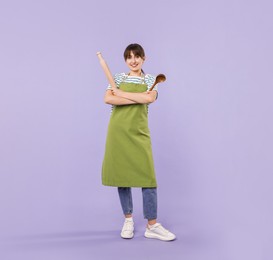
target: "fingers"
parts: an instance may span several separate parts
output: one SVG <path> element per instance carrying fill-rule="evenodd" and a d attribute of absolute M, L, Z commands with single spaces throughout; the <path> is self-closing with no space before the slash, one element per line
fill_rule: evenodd
<path fill-rule="evenodd" d="M 122 90 L 116 89 L 111 89 L 113 95 L 119 96 L 118 95 L 121 91 Z"/>

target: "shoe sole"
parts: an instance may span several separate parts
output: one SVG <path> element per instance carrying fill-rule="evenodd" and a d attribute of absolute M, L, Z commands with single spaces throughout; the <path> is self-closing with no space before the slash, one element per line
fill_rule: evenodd
<path fill-rule="evenodd" d="M 125 239 L 131 239 L 135 236 L 134 235 L 133 233 L 132 236 L 127 236 L 129 237 L 125 236 L 127 237 L 121 235 L 122 238 Z"/>
<path fill-rule="evenodd" d="M 156 234 L 151 234 L 147 232 L 145 232 L 144 236 L 147 238 L 158 239 L 164 241 L 172 241 L 176 239 L 176 237 L 172 238 L 166 238 Z"/>

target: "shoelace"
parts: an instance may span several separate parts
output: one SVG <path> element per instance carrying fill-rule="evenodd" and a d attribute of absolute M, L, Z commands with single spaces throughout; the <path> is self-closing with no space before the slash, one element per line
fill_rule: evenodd
<path fill-rule="evenodd" d="M 170 233 L 168 232 L 170 231 L 165 228 L 160 224 L 156 227 L 160 229 L 167 234 L 168 233 Z"/>
<path fill-rule="evenodd" d="M 130 221 L 125 221 L 123 228 L 123 231 L 131 231 L 132 229 L 133 223 Z"/>

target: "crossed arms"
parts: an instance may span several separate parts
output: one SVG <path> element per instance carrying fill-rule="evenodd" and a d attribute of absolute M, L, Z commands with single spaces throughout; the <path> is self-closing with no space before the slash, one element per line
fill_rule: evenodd
<path fill-rule="evenodd" d="M 104 101 L 106 104 L 119 105 L 137 104 L 137 103 L 141 104 L 145 104 L 152 103 L 156 100 L 157 92 L 156 90 L 149 91 L 138 93 L 126 92 L 119 89 L 115 89 L 117 90 L 107 90 L 104 97 Z"/>

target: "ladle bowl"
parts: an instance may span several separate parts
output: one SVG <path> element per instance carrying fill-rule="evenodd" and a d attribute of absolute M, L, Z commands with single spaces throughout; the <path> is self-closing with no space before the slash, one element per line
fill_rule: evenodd
<path fill-rule="evenodd" d="M 156 77 L 154 84 L 152 86 L 149 91 L 152 91 L 156 84 L 163 82 L 166 80 L 166 76 L 163 74 L 158 74 Z"/>

